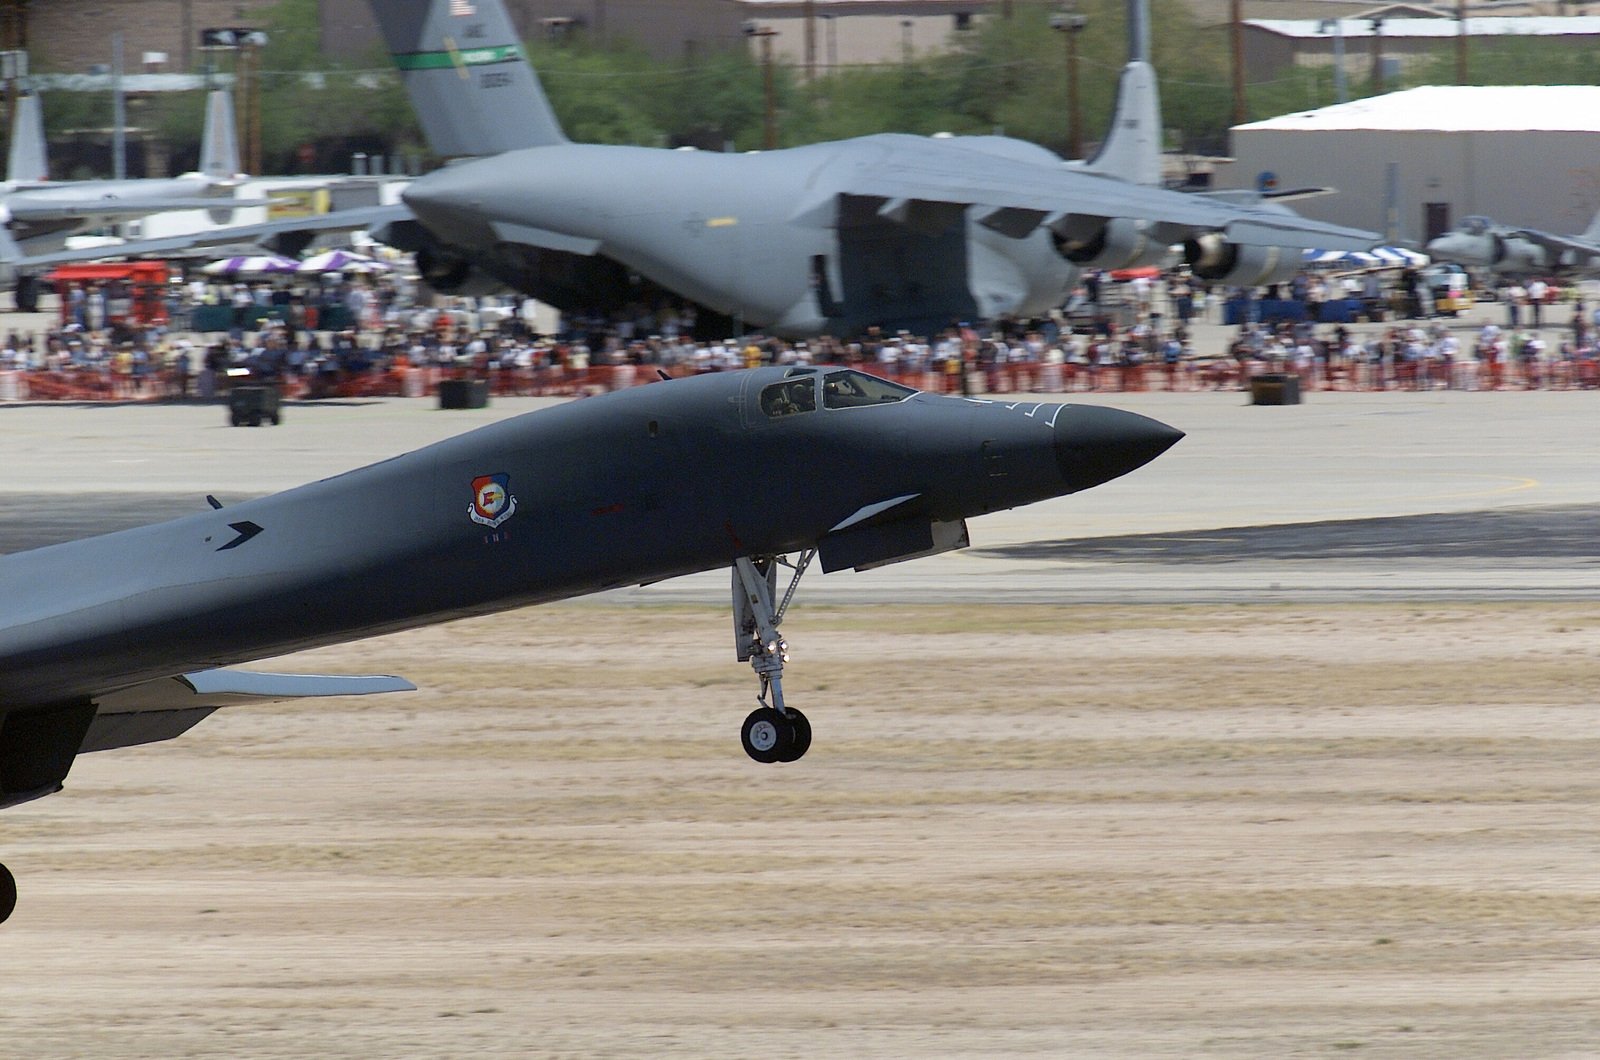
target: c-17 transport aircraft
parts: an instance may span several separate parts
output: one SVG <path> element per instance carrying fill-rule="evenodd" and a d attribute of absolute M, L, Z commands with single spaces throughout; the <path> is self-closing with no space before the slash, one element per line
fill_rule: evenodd
<path fill-rule="evenodd" d="M 219 707 L 244 702 L 412 689 L 400 678 L 263 674 L 220 667 L 321 645 L 721 568 L 730 569 L 737 655 L 752 664 L 762 691 L 740 734 L 747 755 L 762 763 L 796 761 L 812 743 L 810 722 L 782 697 L 787 645 L 779 627 L 801 575 L 815 559 L 825 571 L 862 570 L 967 546 L 969 518 L 1091 488 L 1144 465 L 1183 437 L 1164 423 L 1113 408 L 1035 402 L 1003 403 L 924 394 L 846 367 L 772 367 L 659 382 L 529 413 L 342 475 L 226 508 L 217 505 L 176 520 L 0 557 L 0 807 L 59 792 L 78 754 L 177 737 Z M 0 866 L 0 921 L 15 907 L 15 879 Z M 351 511 L 364 513 L 359 542 L 349 533 Z M 791 582 L 779 593 L 779 572 L 787 567 Z"/>
<path fill-rule="evenodd" d="M 1469 216 L 1455 229 L 1431 240 L 1426 247 L 1427 253 L 1436 260 L 1448 261 L 1471 267 L 1487 268 L 1498 275 L 1600 275 L 1600 213 L 1580 236 L 1564 236 L 1532 229 L 1499 224 L 1485 216 Z"/>
<path fill-rule="evenodd" d="M 316 229 L 368 227 L 379 241 L 414 253 L 422 278 L 443 294 L 483 294 L 509 287 L 565 310 L 613 311 L 664 292 L 697 305 L 702 329 L 737 333 L 748 326 L 787 336 L 855 334 L 873 325 L 931 333 L 959 320 L 1040 317 L 1065 303 L 1081 271 L 1167 263 L 1176 243 L 1198 279 L 1249 286 L 1287 279 L 1300 267 L 1302 248 L 1365 249 L 1379 237 L 1302 218 L 1275 204 L 1160 189 L 1160 119 L 1155 74 L 1138 47 L 1121 75 L 1112 131 L 1094 159 L 1069 163 L 1036 144 L 1002 136 L 877 135 L 781 150 L 738 154 L 568 142 L 499 0 L 370 0 L 434 153 L 464 159 L 413 183 L 401 205 L 206 233 L 204 241 L 304 237 Z M 124 246 L 119 253 L 161 252 L 200 241 L 191 237 Z M 41 257 L 41 266 L 92 256 L 70 253 Z"/>
<path fill-rule="evenodd" d="M 1119 124 L 1096 159 L 1074 166 L 1038 145 L 1002 136 L 928 137 L 888 133 L 772 151 L 731 154 L 569 142 L 549 107 L 498 0 L 478 0 L 469 7 L 402 0 L 372 0 L 372 6 L 419 115 L 480 116 L 502 101 L 520 115 L 514 144 L 493 157 L 457 162 L 413 182 L 401 197 L 427 232 L 409 244 L 402 233 L 373 232 L 382 241 L 413 250 L 435 286 L 484 274 L 561 308 L 631 298 L 628 283 L 636 275 L 734 321 L 782 335 L 853 334 L 873 325 L 935 331 L 957 320 L 1042 316 L 1064 303 L 1081 269 L 1164 263 L 1178 242 L 1204 279 L 1255 285 L 1283 265 L 1292 274 L 1303 248 L 1363 249 L 1377 242 L 1372 234 L 1315 222 L 1283 210 L 1143 186 L 1111 175 L 1137 136 L 1159 153 L 1159 123 Z M 1154 103 L 1153 71 L 1136 61 L 1123 77 Z M 449 132 L 427 127 L 438 152 L 450 155 Z"/>

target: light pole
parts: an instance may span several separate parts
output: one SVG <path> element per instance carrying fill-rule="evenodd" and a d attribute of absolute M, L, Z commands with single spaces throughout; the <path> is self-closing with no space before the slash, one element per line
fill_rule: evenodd
<path fill-rule="evenodd" d="M 1341 104 L 1347 102 L 1348 97 L 1345 64 L 1345 45 L 1341 19 L 1322 19 L 1319 24 L 1319 31 L 1324 34 L 1332 33 L 1334 37 L 1334 77 L 1337 102 Z"/>
<path fill-rule="evenodd" d="M 746 36 L 759 38 L 761 46 L 761 62 L 763 77 L 764 108 L 763 145 L 765 150 L 775 150 L 778 145 L 776 122 L 774 71 L 773 66 L 772 38 L 777 35 L 777 30 L 750 20 L 744 23 L 743 29 Z"/>
<path fill-rule="evenodd" d="M 803 7 L 803 15 L 805 31 L 805 75 L 808 84 L 815 81 L 817 60 L 816 14 L 814 0 L 805 0 Z"/>
<path fill-rule="evenodd" d="M 1068 115 L 1069 124 L 1068 157 L 1075 159 L 1083 157 L 1082 144 L 1082 123 L 1079 92 L 1077 38 L 1087 23 L 1087 17 L 1081 13 L 1073 11 L 1061 11 L 1051 15 L 1050 24 L 1053 29 L 1062 33 L 1065 41 Z"/>
<path fill-rule="evenodd" d="M 1383 16 L 1374 16 L 1369 19 L 1373 31 L 1372 44 L 1372 77 L 1374 94 L 1383 94 L 1385 90 L 1382 55 L 1381 32 L 1384 21 Z"/>

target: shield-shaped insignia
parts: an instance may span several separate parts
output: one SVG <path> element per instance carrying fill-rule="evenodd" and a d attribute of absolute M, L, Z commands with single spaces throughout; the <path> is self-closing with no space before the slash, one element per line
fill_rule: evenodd
<path fill-rule="evenodd" d="M 473 500 L 468 510 L 469 517 L 476 523 L 492 528 L 498 527 L 516 512 L 516 498 L 509 493 L 509 476 L 506 472 L 478 477 L 472 481 Z"/>

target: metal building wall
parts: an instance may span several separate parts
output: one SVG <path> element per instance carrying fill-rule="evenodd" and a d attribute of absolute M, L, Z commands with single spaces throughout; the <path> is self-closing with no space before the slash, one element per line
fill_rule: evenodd
<path fill-rule="evenodd" d="M 1447 203 L 1452 224 L 1471 214 L 1485 214 L 1499 221 L 1564 233 L 1582 231 L 1600 207 L 1600 133 L 1533 131 L 1481 131 L 1471 132 L 1342 130 L 1332 131 L 1234 129 L 1232 162 L 1217 168 L 1217 187 L 1255 187 L 1257 174 L 1269 170 L 1277 175 L 1280 187 L 1323 185 L 1338 188 L 1338 194 L 1298 200 L 1289 205 L 1298 212 L 1317 219 L 1381 231 L 1385 220 L 1386 172 L 1389 161 L 1399 165 L 1398 216 L 1401 236 L 1421 240 L 1425 235 L 1425 203 Z"/>

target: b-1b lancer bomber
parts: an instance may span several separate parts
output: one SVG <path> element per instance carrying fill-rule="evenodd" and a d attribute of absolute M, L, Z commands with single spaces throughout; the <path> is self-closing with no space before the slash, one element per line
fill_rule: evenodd
<path fill-rule="evenodd" d="M 1182 432 L 1140 415 L 1097 406 L 994 402 L 924 394 L 847 367 L 772 367 L 660 382 L 522 415 L 359 470 L 233 506 L 213 505 L 172 521 L 0 557 L 0 807 L 59 792 L 78 754 L 174 738 L 223 705 L 413 688 L 401 678 L 254 674 L 221 668 L 297 650 L 721 568 L 730 570 L 737 657 L 750 662 L 760 683 L 759 703 L 741 726 L 744 751 L 761 763 L 797 761 L 811 745 L 811 725 L 783 696 L 785 608 L 807 568 L 862 570 L 967 546 L 969 518 L 1087 489 L 1139 468 L 1177 442 Z M 0 920 L 15 905 L 15 880 L 0 867 Z M 362 533 L 351 534 L 350 512 L 363 512 Z"/>

